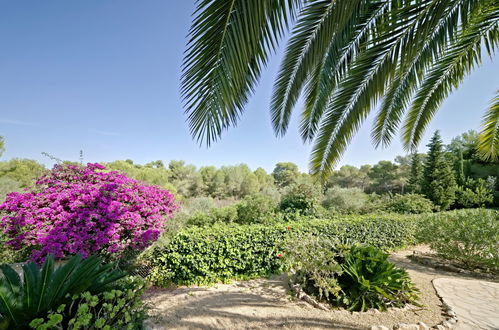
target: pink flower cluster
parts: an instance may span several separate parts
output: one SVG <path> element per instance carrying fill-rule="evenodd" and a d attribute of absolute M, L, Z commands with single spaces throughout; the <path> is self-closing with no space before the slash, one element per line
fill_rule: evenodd
<path fill-rule="evenodd" d="M 1 218 L 0 227 L 10 240 L 6 243 L 17 250 L 27 246 L 33 248 L 31 255 L 32 260 L 40 262 L 49 254 L 62 258 L 69 255 L 80 254 L 85 257 L 91 254 L 112 254 L 118 256 L 129 249 L 142 250 L 155 240 L 165 229 L 165 222 L 177 207 L 173 195 L 167 191 L 151 185 L 146 185 L 117 172 L 104 172 L 105 167 L 99 164 L 87 164 L 87 166 L 69 165 L 56 165 L 52 171 L 38 180 L 35 188 L 23 193 L 10 193 L 4 203 L 0 205 L 0 211 L 7 215 Z"/>

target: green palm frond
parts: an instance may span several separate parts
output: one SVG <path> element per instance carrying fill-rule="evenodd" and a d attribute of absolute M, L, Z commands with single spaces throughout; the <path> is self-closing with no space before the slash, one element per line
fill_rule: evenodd
<path fill-rule="evenodd" d="M 301 116 L 300 131 L 304 142 L 314 141 L 310 164 L 311 172 L 325 178 L 339 160 L 350 141 L 369 114 L 382 99 L 371 134 L 374 146 L 388 146 L 401 125 L 403 144 L 409 150 L 418 144 L 427 125 L 443 101 L 480 62 L 483 48 L 493 57 L 499 42 L 499 2 L 495 0 L 293 0 L 243 1 L 204 0 L 198 2 L 198 9 L 191 31 L 182 80 L 182 88 L 192 134 L 199 140 L 205 138 L 208 144 L 219 137 L 223 130 L 237 122 L 247 100 L 259 78 L 262 69 L 293 17 L 297 16 L 275 84 L 270 108 L 274 131 L 278 136 L 286 133 L 292 113 L 300 96 L 304 93 L 305 103 Z M 495 139 L 497 112 L 493 106 L 485 117 L 482 137 L 483 155 L 497 155 L 497 143 Z"/>
<path fill-rule="evenodd" d="M 184 60 L 181 89 L 192 135 L 199 141 L 205 141 L 208 145 L 219 137 L 226 128 L 237 123 L 246 102 L 260 76 L 262 67 L 266 65 L 270 52 L 275 49 L 287 26 L 301 2 L 300 0 L 254 0 L 250 1 L 240 0 L 200 0 L 197 5 L 196 16 L 190 31 L 188 46 Z"/>
<path fill-rule="evenodd" d="M 443 101 L 462 81 L 466 75 L 481 63 L 481 47 L 484 36 L 497 28 L 499 17 L 498 5 L 491 1 L 476 8 L 472 14 L 468 26 L 460 32 L 459 37 L 445 49 L 440 58 L 436 60 L 433 66 L 425 76 L 415 96 L 403 127 L 403 138 L 404 146 L 409 150 L 415 148 L 420 141 L 424 130 Z M 498 46 L 499 40 L 488 40 L 491 53 Z"/>
<path fill-rule="evenodd" d="M 487 161 L 497 161 L 499 158 L 499 90 L 486 114 L 483 120 L 483 128 L 479 135 L 479 139 L 478 152 L 481 158 Z"/>
<path fill-rule="evenodd" d="M 351 16 L 359 7 L 360 0 L 340 1 L 323 0 L 309 2 L 305 8 L 300 12 L 300 18 L 297 22 L 288 45 L 274 88 L 271 106 L 272 123 L 276 134 L 281 135 L 285 134 L 289 123 L 291 112 L 310 73 L 321 60 L 325 52 L 338 30 L 342 29 Z"/>

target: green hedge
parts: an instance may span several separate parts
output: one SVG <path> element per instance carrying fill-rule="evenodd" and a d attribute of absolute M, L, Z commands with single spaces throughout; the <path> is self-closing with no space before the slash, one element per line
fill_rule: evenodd
<path fill-rule="evenodd" d="M 415 223 L 412 217 L 393 215 L 347 217 L 342 219 L 297 221 L 284 224 L 260 225 L 215 225 L 211 227 L 196 227 L 187 229 L 180 232 L 166 245 L 158 245 L 154 247 L 150 255 L 149 261 L 152 268 L 150 279 L 157 285 L 163 286 L 171 283 L 180 284 L 205 284 L 235 278 L 249 278 L 281 272 L 284 266 L 280 256 L 284 247 L 284 241 L 289 232 L 308 233 L 334 238 L 346 243 L 362 243 L 385 249 L 396 249 L 415 242 Z"/>

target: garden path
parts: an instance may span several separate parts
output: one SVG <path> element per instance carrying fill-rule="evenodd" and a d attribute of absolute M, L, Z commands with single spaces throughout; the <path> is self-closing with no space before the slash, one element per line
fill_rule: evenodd
<path fill-rule="evenodd" d="M 456 314 L 459 321 L 456 329 L 460 330 L 475 329 L 499 329 L 499 283 L 495 283 L 486 281 L 450 278 L 436 278 L 433 282 L 438 294 L 443 300 Z"/>

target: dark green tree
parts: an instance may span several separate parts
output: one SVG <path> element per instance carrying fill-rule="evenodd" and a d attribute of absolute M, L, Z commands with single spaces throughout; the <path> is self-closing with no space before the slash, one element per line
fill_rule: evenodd
<path fill-rule="evenodd" d="M 424 174 L 423 158 L 422 154 L 417 153 L 413 153 L 411 157 L 411 165 L 409 179 L 408 183 L 410 192 L 421 194 L 422 192 L 422 185 Z"/>
<path fill-rule="evenodd" d="M 372 167 L 369 173 L 369 177 L 371 178 L 372 182 L 371 186 L 374 191 L 382 193 L 387 193 L 391 194 L 396 186 L 397 172 L 398 166 L 390 161 L 380 161 Z"/>
<path fill-rule="evenodd" d="M 422 190 L 423 194 L 442 210 L 446 209 L 455 201 L 455 193 L 457 188 L 455 179 L 455 175 L 453 171 L 450 163 L 443 149 L 443 143 L 438 129 L 434 134 L 428 146 L 429 148 L 428 155 L 425 163 Z"/>
<path fill-rule="evenodd" d="M 275 183 L 278 187 L 286 187 L 294 183 L 296 179 L 300 174 L 299 170 L 297 165 L 291 162 L 280 162 L 275 165 L 274 171 L 273 169 L 272 176 L 274 177 Z"/>

